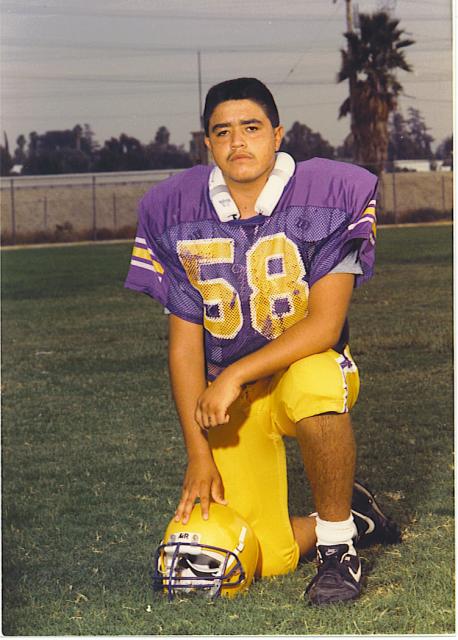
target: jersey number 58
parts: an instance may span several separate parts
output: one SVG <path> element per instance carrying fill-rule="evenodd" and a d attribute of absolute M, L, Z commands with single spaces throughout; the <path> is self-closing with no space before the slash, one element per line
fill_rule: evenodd
<path fill-rule="evenodd" d="M 298 248 L 283 232 L 259 239 L 246 254 L 246 270 L 248 283 L 251 291 L 249 301 L 251 326 L 267 339 L 274 339 L 307 314 L 308 286 L 304 280 L 305 270 Z M 192 285 L 200 292 L 204 305 L 204 326 L 215 338 L 234 339 L 242 328 L 244 322 L 240 297 L 237 291 L 225 277 L 202 278 L 202 269 L 203 265 L 225 264 L 230 271 L 234 261 L 234 240 L 227 238 L 215 238 L 211 239 L 187 240 L 177 242 L 177 249 L 180 260 Z M 218 308 L 218 314 L 208 315 L 208 308 Z"/>

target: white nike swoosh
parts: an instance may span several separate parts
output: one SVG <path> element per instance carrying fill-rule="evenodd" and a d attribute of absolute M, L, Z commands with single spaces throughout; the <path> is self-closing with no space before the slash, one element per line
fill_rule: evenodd
<path fill-rule="evenodd" d="M 364 532 L 363 536 L 371 533 L 375 530 L 375 526 L 374 521 L 363 514 L 353 509 L 352 508 L 352 512 L 364 520 L 368 525 L 368 529 Z"/>
<path fill-rule="evenodd" d="M 349 571 L 352 576 L 358 584 L 361 578 L 361 565 L 360 565 L 356 573 L 349 567 L 348 568 Z"/>

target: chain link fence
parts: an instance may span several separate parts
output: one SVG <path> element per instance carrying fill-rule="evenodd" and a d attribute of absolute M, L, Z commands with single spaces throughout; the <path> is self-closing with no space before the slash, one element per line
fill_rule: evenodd
<path fill-rule="evenodd" d="M 135 231 L 138 201 L 151 186 L 180 171 L 176 170 L 119 173 L 73 174 L 58 176 L 23 176 L 0 179 L 2 239 L 4 244 L 50 241 L 91 239 L 95 240 L 122 237 L 131 237 Z M 384 173 L 380 181 L 378 214 L 379 222 L 397 223 L 438 219 L 451 217 L 453 205 L 453 174 L 449 172 L 425 172 Z"/>
<path fill-rule="evenodd" d="M 410 222 L 448 218 L 452 216 L 453 206 L 453 173 L 449 171 L 429 172 L 420 172 L 410 171 L 402 172 L 384 173 L 379 183 L 378 206 L 378 218 L 380 223 L 395 223 Z"/>
<path fill-rule="evenodd" d="M 55 176 L 22 176 L 0 179 L 2 239 L 4 243 L 9 243 L 51 240 L 105 239 L 111 237 L 125 237 L 131 235 L 136 223 L 138 201 L 150 187 L 179 172 L 178 170 L 120 173 L 74 174 Z"/>

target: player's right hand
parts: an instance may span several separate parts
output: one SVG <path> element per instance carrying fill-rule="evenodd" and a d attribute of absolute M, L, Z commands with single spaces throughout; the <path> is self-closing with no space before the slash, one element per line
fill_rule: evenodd
<path fill-rule="evenodd" d="M 184 478 L 181 498 L 175 513 L 175 522 L 181 521 L 184 525 L 188 521 L 196 499 L 200 498 L 201 511 L 203 519 L 208 519 L 209 506 L 210 500 L 226 506 L 227 502 L 224 498 L 224 489 L 221 477 L 213 460 L 213 459 L 204 460 L 198 459 L 196 460 L 190 460 Z"/>

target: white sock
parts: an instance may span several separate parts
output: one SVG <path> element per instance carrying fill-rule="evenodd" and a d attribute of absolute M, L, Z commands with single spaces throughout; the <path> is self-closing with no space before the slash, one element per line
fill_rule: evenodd
<path fill-rule="evenodd" d="M 336 522 L 322 520 L 317 514 L 316 519 L 316 531 L 317 541 L 316 545 L 332 546 L 340 544 L 347 544 L 349 547 L 349 552 L 356 555 L 356 552 L 353 546 L 353 538 L 358 533 L 353 518 L 352 513 L 347 520 Z"/>

